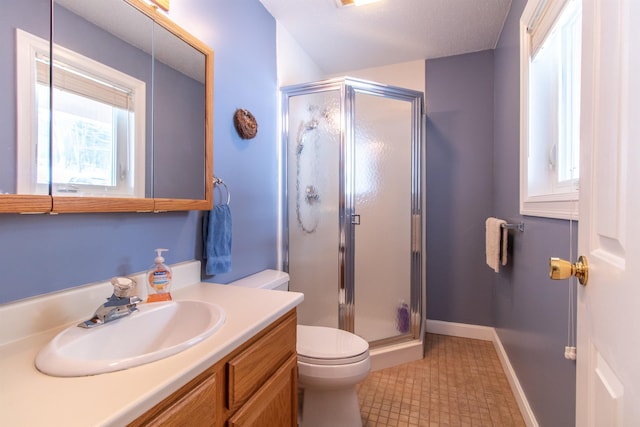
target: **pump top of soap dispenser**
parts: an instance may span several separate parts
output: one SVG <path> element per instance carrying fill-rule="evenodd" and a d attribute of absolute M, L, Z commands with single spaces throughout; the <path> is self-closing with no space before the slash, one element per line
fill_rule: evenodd
<path fill-rule="evenodd" d="M 156 251 L 157 255 L 154 261 L 157 264 L 163 264 L 165 260 L 165 259 L 162 255 L 163 252 L 168 251 L 168 249 L 162 248 L 157 248 Z"/>

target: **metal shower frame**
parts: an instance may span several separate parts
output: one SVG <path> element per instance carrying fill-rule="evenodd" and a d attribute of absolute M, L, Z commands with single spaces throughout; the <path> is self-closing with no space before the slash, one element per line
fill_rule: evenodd
<path fill-rule="evenodd" d="M 288 195 L 288 175 L 289 99 L 296 96 L 332 91 L 340 91 L 340 120 L 341 124 L 340 137 L 339 196 L 339 245 L 338 250 L 340 277 L 337 295 L 345 295 L 344 301 L 339 301 L 339 328 L 354 332 L 355 278 L 355 220 L 357 216 L 355 209 L 354 179 L 355 153 L 355 127 L 353 122 L 356 94 L 359 93 L 410 102 L 412 113 L 412 177 L 411 200 L 411 287 L 410 295 L 411 325 L 410 332 L 400 336 L 369 343 L 375 345 L 411 339 L 421 339 L 423 320 L 422 312 L 423 302 L 423 284 L 424 276 L 422 251 L 424 246 L 423 223 L 422 172 L 425 120 L 423 92 L 347 77 L 342 77 L 315 82 L 281 87 L 282 117 L 282 149 L 281 188 L 282 194 L 282 254 L 283 270 L 289 272 L 289 257 L 288 228 L 289 216 L 287 207 Z"/>

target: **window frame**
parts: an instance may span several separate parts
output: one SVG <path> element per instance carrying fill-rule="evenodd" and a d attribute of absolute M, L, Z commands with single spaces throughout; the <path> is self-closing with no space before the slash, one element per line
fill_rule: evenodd
<path fill-rule="evenodd" d="M 529 143 L 530 83 L 530 74 L 531 58 L 534 51 L 533 39 L 536 26 L 537 31 L 535 43 L 542 43 L 550 32 L 561 13 L 569 2 L 578 0 L 531 0 L 527 3 L 520 20 L 520 193 L 520 214 L 525 215 L 561 219 L 578 219 L 579 182 L 570 184 L 574 188 L 566 192 L 567 184 L 553 184 L 552 187 L 559 188 L 558 192 L 553 190 L 540 194 L 530 194 L 529 184 L 530 180 L 529 171 L 529 156 L 531 148 Z M 556 172 L 550 170 L 550 174 L 555 181 Z M 540 37 L 540 31 L 545 33 Z"/>

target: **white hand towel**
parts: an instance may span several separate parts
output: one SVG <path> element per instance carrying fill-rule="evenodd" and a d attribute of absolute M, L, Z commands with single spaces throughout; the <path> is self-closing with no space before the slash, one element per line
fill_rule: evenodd
<path fill-rule="evenodd" d="M 486 262 L 496 273 L 499 272 L 499 267 L 501 260 L 501 241 L 502 231 L 501 224 L 505 224 L 507 221 L 491 217 L 486 219 L 486 234 L 485 238 L 486 242 Z M 506 250 L 505 253 L 504 261 L 506 264 Z"/>

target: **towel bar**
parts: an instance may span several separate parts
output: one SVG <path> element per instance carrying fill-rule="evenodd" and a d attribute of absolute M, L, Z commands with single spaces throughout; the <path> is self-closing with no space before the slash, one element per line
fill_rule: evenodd
<path fill-rule="evenodd" d="M 214 176 L 213 181 L 214 187 L 219 186 L 219 185 L 223 186 L 226 192 L 227 197 L 226 204 L 229 205 L 230 203 L 230 192 L 226 184 L 223 180 L 218 178 Z M 222 192 L 220 189 L 221 193 L 221 197 L 222 196 Z"/>
<path fill-rule="evenodd" d="M 517 230 L 521 232 L 524 232 L 524 224 L 525 223 L 521 222 L 517 224 L 508 223 L 504 224 L 501 225 L 501 228 L 509 230 L 514 229 L 512 230 Z"/>

